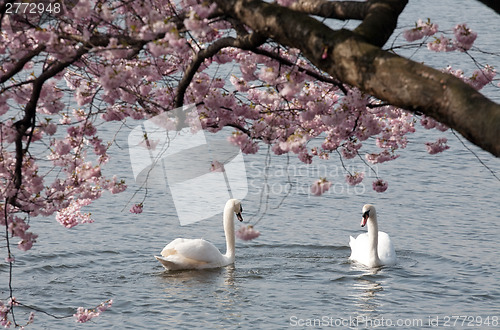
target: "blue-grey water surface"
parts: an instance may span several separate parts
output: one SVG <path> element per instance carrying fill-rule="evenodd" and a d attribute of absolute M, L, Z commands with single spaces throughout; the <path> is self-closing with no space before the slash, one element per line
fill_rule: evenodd
<path fill-rule="evenodd" d="M 128 212 L 132 203 L 140 202 L 144 193 L 134 184 L 126 142 L 128 131 L 123 128 L 111 153 L 114 158 L 105 172 L 126 179 L 129 187 L 125 193 L 105 196 L 90 209 L 96 222 L 66 230 L 52 218 L 31 219 L 32 230 L 40 236 L 37 243 L 30 252 L 17 251 L 13 283 L 15 296 L 25 304 L 35 306 L 57 316 L 71 315 L 78 306 L 92 307 L 107 299 L 114 299 L 113 307 L 88 324 L 78 325 L 73 318 L 55 319 L 37 311 L 33 329 L 66 329 L 75 327 L 93 329 L 215 329 L 252 328 L 273 329 L 310 326 L 351 328 L 394 327 L 414 328 L 450 325 L 455 328 L 500 328 L 500 197 L 500 183 L 451 132 L 422 131 L 410 136 L 410 142 L 397 161 L 373 167 L 380 177 L 389 182 L 388 192 L 381 194 L 372 191 L 373 173 L 361 162 L 352 163 L 368 172 L 365 181 L 355 188 L 346 185 L 341 165 L 335 156 L 328 162 L 317 162 L 308 167 L 291 157 L 287 168 L 287 158 L 274 156 L 265 172 L 266 147 L 256 155 L 245 156 L 249 191 L 243 202 L 245 219 L 261 230 L 261 237 L 249 242 L 237 240 L 235 264 L 221 269 L 167 273 L 154 258 L 168 242 L 177 237 L 204 238 L 225 249 L 221 215 L 187 226 L 180 226 L 168 191 L 156 190 L 148 192 L 144 212 L 138 216 Z M 499 17 L 475 1 L 428 1 L 411 1 L 400 20 L 400 25 L 428 17 L 438 19 L 442 29 L 450 29 L 457 23 L 466 22 L 480 34 L 476 45 L 492 52 L 500 49 L 495 29 Z M 398 257 L 398 265 L 377 270 L 366 269 L 350 262 L 349 236 L 365 232 L 359 225 L 362 205 L 369 202 L 377 206 L 380 229 L 391 234 Z M 334 183 L 330 192 L 320 197 L 308 195 L 308 184 L 324 174 Z M 448 138 L 451 149 L 439 155 L 427 155 L 423 142 L 436 140 L 440 135 Z M 500 175 L 500 161 L 466 142 L 488 167 Z M 455 53 L 440 58 L 456 61 L 471 74 L 474 64 Z M 7 267 L 4 263 L 0 268 L 2 275 L 2 296 L 7 296 Z M 21 323 L 26 317 L 26 309 L 18 308 L 15 313 Z M 488 88 L 487 94 L 498 102 L 498 88 Z M 413 57 L 423 61 L 429 53 L 421 50 Z M 262 194 L 266 172 L 269 193 Z"/>

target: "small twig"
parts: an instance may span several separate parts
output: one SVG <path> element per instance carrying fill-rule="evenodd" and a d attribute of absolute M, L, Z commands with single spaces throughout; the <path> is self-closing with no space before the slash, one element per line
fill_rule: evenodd
<path fill-rule="evenodd" d="M 4 212 L 5 232 L 6 244 L 8 257 L 9 267 L 9 279 L 8 284 L 9 288 L 10 308 L 8 312 L 12 315 L 12 319 L 15 326 L 17 327 L 18 325 L 16 322 L 14 312 L 14 302 L 12 281 L 13 277 L 13 266 L 12 255 L 10 247 L 9 233 L 8 212 L 7 210 L 8 206 L 8 200 L 6 197 L 4 205 Z"/>
<path fill-rule="evenodd" d="M 499 181 L 500 181 L 500 179 L 492 169 L 484 163 L 474 151 L 466 145 L 463 141 L 456 133 L 453 129 L 450 129 L 452 133 L 457 139 L 482 165 Z"/>

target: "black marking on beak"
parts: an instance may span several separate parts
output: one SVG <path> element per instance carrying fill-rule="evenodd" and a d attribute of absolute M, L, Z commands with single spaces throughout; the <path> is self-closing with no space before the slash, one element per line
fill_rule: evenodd
<path fill-rule="evenodd" d="M 367 210 L 367 211 L 363 213 L 361 224 L 361 227 L 364 227 L 366 224 L 369 217 L 370 210 Z"/>
<path fill-rule="evenodd" d="M 239 221 L 242 222 L 243 222 L 243 219 L 241 213 L 236 213 L 236 215 Z"/>

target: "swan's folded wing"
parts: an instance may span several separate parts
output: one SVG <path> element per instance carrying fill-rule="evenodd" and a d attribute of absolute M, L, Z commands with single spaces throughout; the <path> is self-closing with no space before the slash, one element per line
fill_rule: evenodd
<path fill-rule="evenodd" d="M 191 259 L 200 262 L 209 263 L 209 264 L 222 262 L 222 255 L 218 249 L 211 243 L 202 239 L 176 239 L 165 247 L 161 253 L 163 257 L 167 257 L 170 255 L 178 254 L 185 258 Z"/>
<path fill-rule="evenodd" d="M 351 248 L 352 249 L 355 244 L 355 238 L 351 236 L 350 235 L 349 244 L 349 245 Z"/>
<path fill-rule="evenodd" d="M 350 236 L 350 240 L 349 243 L 351 250 L 351 254 L 349 258 L 349 259 L 357 261 L 363 263 L 362 261 L 364 256 L 364 247 L 367 243 L 368 237 L 367 233 L 362 233 L 357 236 L 357 238 Z"/>
<path fill-rule="evenodd" d="M 397 259 L 394 247 L 389 235 L 387 233 L 379 231 L 378 242 L 378 254 L 380 259 L 383 263 L 385 265 L 392 265 L 396 263 Z"/>
<path fill-rule="evenodd" d="M 169 270 L 176 270 L 178 266 L 173 262 L 162 256 L 155 256 L 155 257 L 164 267 L 165 268 Z"/>

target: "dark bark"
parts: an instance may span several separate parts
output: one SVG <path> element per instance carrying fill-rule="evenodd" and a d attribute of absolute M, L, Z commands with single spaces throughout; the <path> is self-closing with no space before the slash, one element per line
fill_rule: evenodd
<path fill-rule="evenodd" d="M 500 14 L 500 1 L 496 0 L 477 0 L 492 9 L 498 14 Z"/>
<path fill-rule="evenodd" d="M 473 143 L 499 157 L 500 153 L 500 105 L 491 101 L 465 83 L 453 76 L 393 54 L 379 48 L 385 43 L 396 26 L 397 19 L 407 2 L 394 0 L 371 1 L 363 22 L 353 31 L 344 30 L 334 31 L 308 14 L 258 0 L 214 0 L 224 13 L 242 22 L 254 31 L 266 36 L 285 46 L 297 48 L 317 67 L 342 82 L 358 88 L 390 104 L 412 111 L 418 111 L 434 118 L 459 132 Z M 327 58 L 322 57 L 326 48 Z"/>

